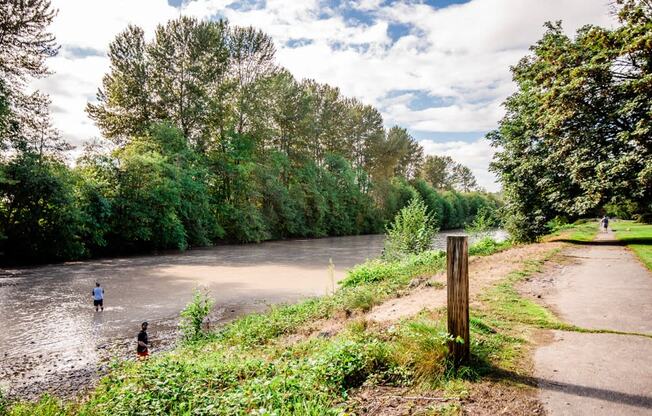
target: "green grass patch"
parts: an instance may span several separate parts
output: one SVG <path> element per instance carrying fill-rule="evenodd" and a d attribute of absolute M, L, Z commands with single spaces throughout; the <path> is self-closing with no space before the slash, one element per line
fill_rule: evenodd
<path fill-rule="evenodd" d="M 560 328 L 563 324 L 549 310 L 533 301 L 522 297 L 514 286 L 529 276 L 541 271 L 543 264 L 558 253 L 560 249 L 554 249 L 540 259 L 531 259 L 524 262 L 523 268 L 509 274 L 505 279 L 482 294 L 481 299 L 491 313 L 494 318 L 508 324 L 517 323 L 536 326 L 542 328 Z"/>
<path fill-rule="evenodd" d="M 511 247 L 512 243 L 508 240 L 501 242 L 497 242 L 490 237 L 485 237 L 480 240 L 469 247 L 469 255 L 474 256 L 485 256 L 493 254 Z"/>
<path fill-rule="evenodd" d="M 544 240 L 559 240 L 578 243 L 593 241 L 595 238 L 599 230 L 599 224 L 597 221 L 584 219 L 580 219 L 570 225 L 562 221 L 554 220 L 549 222 L 548 225 L 550 232 L 547 237 L 544 237 Z"/>
<path fill-rule="evenodd" d="M 595 238 L 599 229 L 599 224 L 595 221 L 591 221 L 573 225 L 574 226 L 569 229 L 568 240 L 578 242 L 586 242 L 593 241 Z"/>
<path fill-rule="evenodd" d="M 636 254 L 649 270 L 652 270 L 652 224 L 642 224 L 629 221 L 618 221 L 612 223 L 611 228 L 615 233 L 617 239 L 625 243 Z"/>

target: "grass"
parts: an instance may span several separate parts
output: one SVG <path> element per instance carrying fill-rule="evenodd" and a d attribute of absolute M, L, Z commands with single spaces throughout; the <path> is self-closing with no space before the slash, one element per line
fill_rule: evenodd
<path fill-rule="evenodd" d="M 78 401 L 62 401 L 46 395 L 36 403 L 15 403 L 2 410 L 9 415 L 130 415 L 145 412 L 150 414 L 195 415 L 209 414 L 222 415 L 252 414 L 259 415 L 340 415 L 352 389 L 366 383 L 407 386 L 446 386 L 450 381 L 478 377 L 489 362 L 506 358 L 498 351 L 512 339 L 504 334 L 494 332 L 482 317 L 474 317 L 472 323 L 474 364 L 455 373 L 446 359 L 447 341 L 445 311 L 439 310 L 420 315 L 391 328 L 368 327 L 366 322 L 353 319 L 342 332 L 331 338 L 316 337 L 289 343 L 286 337 L 317 320 L 366 310 L 405 289 L 412 279 L 437 273 L 445 267 L 445 256 L 439 252 L 427 252 L 393 262 L 370 261 L 351 270 L 339 290 L 332 295 L 305 301 L 297 304 L 273 307 L 268 313 L 246 316 L 195 342 L 187 343 L 171 352 L 150 357 L 146 362 L 122 362 L 103 379 L 89 397 Z M 506 245 L 485 244 L 478 253 L 487 254 L 492 250 L 504 249 Z"/>
<path fill-rule="evenodd" d="M 599 224 L 595 221 L 588 222 L 584 222 L 574 225 L 569 231 L 568 240 L 578 242 L 586 242 L 593 241 L 597 234 L 599 228 Z"/>
<path fill-rule="evenodd" d="M 629 221 L 619 221 L 614 223 L 610 226 L 616 235 L 616 238 L 624 243 L 636 254 L 649 270 L 652 270 L 652 224 L 642 224 Z"/>
<path fill-rule="evenodd" d="M 594 240 L 599 230 L 599 224 L 597 221 L 584 219 L 580 219 L 573 223 L 567 224 L 556 220 L 549 222 L 548 227 L 551 233 L 543 238 L 543 241 L 563 241 L 573 243 L 589 242 Z"/>

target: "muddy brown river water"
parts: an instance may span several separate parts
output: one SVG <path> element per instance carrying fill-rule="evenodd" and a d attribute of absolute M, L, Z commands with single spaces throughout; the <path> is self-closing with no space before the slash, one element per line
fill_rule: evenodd
<path fill-rule="evenodd" d="M 179 311 L 190 301 L 194 287 L 206 287 L 217 303 L 211 321 L 214 326 L 249 312 L 262 311 L 274 304 L 291 302 L 327 293 L 333 284 L 329 271 L 329 259 L 334 263 L 334 280 L 340 280 L 352 266 L 379 255 L 382 250 L 384 235 L 368 235 L 317 239 L 279 241 L 248 245 L 232 245 L 192 250 L 179 254 L 103 259 L 26 268 L 0 269 L 0 388 L 11 395 L 24 398 L 33 398 L 47 391 L 60 396 L 70 396 L 81 392 L 104 372 L 112 359 L 133 357 L 136 345 L 135 338 L 141 322 L 146 320 L 150 322 L 149 334 L 153 341 L 152 353 L 170 348 L 174 343 Z M 105 311 L 96 313 L 92 305 L 91 291 L 97 280 L 105 290 Z M 443 248 L 446 235 L 460 234 L 459 229 L 438 234 L 435 247 Z"/>

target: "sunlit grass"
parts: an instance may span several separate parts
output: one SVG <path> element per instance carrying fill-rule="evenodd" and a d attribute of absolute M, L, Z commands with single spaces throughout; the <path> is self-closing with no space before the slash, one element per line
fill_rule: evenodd
<path fill-rule="evenodd" d="M 652 270 L 652 224 L 642 224 L 629 221 L 619 221 L 614 223 L 611 227 L 616 234 L 616 238 L 626 243 L 628 247 L 632 249 L 641 260 L 645 264 L 649 270 Z"/>

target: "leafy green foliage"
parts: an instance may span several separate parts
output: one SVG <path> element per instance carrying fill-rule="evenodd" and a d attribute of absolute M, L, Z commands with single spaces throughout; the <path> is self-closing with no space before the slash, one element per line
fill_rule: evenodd
<path fill-rule="evenodd" d="M 416 384 L 423 383 L 433 385 L 441 381 L 445 376 L 449 365 L 447 361 L 448 348 L 447 343 L 454 339 L 447 331 L 444 322 L 420 317 L 401 326 L 392 352 L 395 360 L 403 367 L 407 368 L 410 373 L 409 379 Z"/>
<path fill-rule="evenodd" d="M 438 231 L 437 225 L 433 217 L 429 214 L 425 205 L 420 198 L 414 198 L 411 202 L 396 215 L 392 224 L 387 227 L 387 236 L 383 256 L 389 259 L 394 259 L 411 254 L 418 254 L 431 249 L 435 235 Z"/>
<path fill-rule="evenodd" d="M 410 278 L 434 273 L 445 265 L 445 253 L 441 251 L 428 250 L 419 254 L 405 256 L 397 260 L 371 260 L 355 267 L 349 271 L 346 278 L 339 283 L 344 287 L 351 287 L 366 283 L 376 283 L 390 280 L 405 283 L 409 282 Z"/>
<path fill-rule="evenodd" d="M 215 302 L 210 296 L 208 292 L 195 289 L 193 294 L 193 298 L 180 313 L 181 318 L 179 325 L 182 336 L 185 341 L 196 341 L 201 338 L 206 334 L 204 330 L 204 324 L 206 319 L 212 310 Z"/>
<path fill-rule="evenodd" d="M 3 226 L 3 233 L 6 237 L 3 248 L 7 256 L 16 261 L 48 261 L 79 257 L 85 254 L 84 248 L 76 233 L 79 222 L 79 214 L 74 205 L 72 184 L 64 166 L 60 162 L 30 153 L 23 153 L 3 168 L 4 180 L 0 182 L 0 197 L 4 202 L 4 209 L 0 211 L 0 222 Z"/>
<path fill-rule="evenodd" d="M 559 23 L 547 23 L 544 37 L 531 47 L 532 54 L 522 59 L 512 70 L 519 90 L 505 101 L 507 113 L 497 130 L 487 136 L 501 150 L 496 155 L 491 168 L 500 175 L 506 198 L 506 226 L 513 237 L 522 241 L 531 241 L 546 233 L 546 222 L 559 215 L 566 216 L 571 220 L 595 213 L 608 203 L 633 205 L 639 214 L 652 211 L 650 204 L 652 191 L 652 150 L 649 139 L 651 130 L 649 104 L 652 100 L 650 81 L 652 74 L 652 45 L 649 41 L 649 34 L 652 29 L 652 8 L 649 2 L 638 0 L 618 0 L 620 25 L 612 30 L 589 25 L 579 29 L 575 38 L 567 37 Z"/>
<path fill-rule="evenodd" d="M 469 255 L 478 256 L 483 256 L 490 255 L 497 252 L 505 249 L 511 246 L 511 243 L 508 241 L 501 242 L 497 242 L 490 237 L 485 237 L 480 240 L 476 242 L 469 247 Z"/>
<path fill-rule="evenodd" d="M 478 189 L 477 181 L 471 170 L 467 167 L 456 162 L 449 156 L 428 155 L 421 166 L 419 176 L 430 184 L 435 190 L 450 190 L 455 189 L 459 191 L 468 192 Z"/>
<path fill-rule="evenodd" d="M 496 226 L 495 214 L 487 207 L 483 205 L 477 212 L 471 223 L 466 226 L 465 229 L 467 233 L 478 236 L 486 236 L 492 227 Z"/>
<path fill-rule="evenodd" d="M 24 101 L 30 105 L 19 110 L 14 99 L 20 88 L 8 77 L 0 80 L 0 142 L 14 150 L 0 159 L 0 249 L 9 261 L 36 262 L 210 245 L 220 241 L 243 243 L 294 237 L 315 237 L 379 233 L 413 199 L 421 194 L 430 217 L 443 227 L 461 227 L 477 213 L 476 205 L 494 204 L 490 196 L 471 193 L 440 194 L 422 180 L 416 180 L 423 160 L 423 149 L 407 130 L 396 125 L 385 131 L 379 110 L 341 95 L 338 89 L 309 80 L 298 80 L 274 62 L 275 48 L 269 36 L 254 28 L 235 27 L 222 20 L 205 22 L 184 16 L 157 27 L 154 37 L 146 40 L 142 28 L 130 25 L 109 44 L 110 71 L 103 78 L 96 102 L 87 106 L 87 112 L 111 144 L 99 140 L 88 145 L 73 169 L 62 163 L 67 146 L 49 123 L 47 95 L 35 94 Z M 54 39 L 43 31 L 53 15 L 47 2 L 33 2 L 34 10 L 23 10 L 40 24 L 38 42 L 42 49 L 12 50 L 16 57 L 25 51 L 34 64 L 30 77 L 44 74 L 43 58 L 55 52 Z M 21 63 L 0 62 L 2 69 Z"/>

